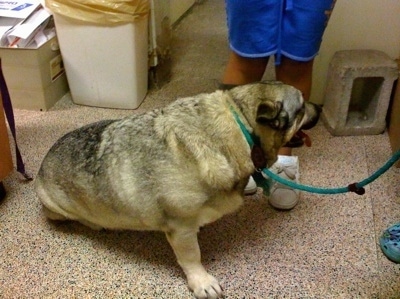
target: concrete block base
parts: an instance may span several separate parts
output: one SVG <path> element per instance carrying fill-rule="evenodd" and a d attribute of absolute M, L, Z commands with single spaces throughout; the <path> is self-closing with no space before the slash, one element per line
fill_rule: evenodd
<path fill-rule="evenodd" d="M 365 135 L 380 134 L 385 130 L 386 124 L 385 119 L 389 104 L 394 81 L 398 78 L 398 70 L 397 63 L 383 52 L 372 50 L 348 50 L 336 52 L 330 63 L 328 73 L 328 79 L 322 114 L 322 118 L 327 129 L 334 135 Z"/>

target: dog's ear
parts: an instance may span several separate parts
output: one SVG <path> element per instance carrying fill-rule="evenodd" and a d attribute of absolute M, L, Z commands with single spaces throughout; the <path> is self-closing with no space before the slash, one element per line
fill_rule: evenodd
<path fill-rule="evenodd" d="M 283 106 L 281 102 L 274 102 L 271 101 L 262 103 L 258 106 L 256 119 L 257 123 L 264 125 L 268 125 L 274 129 L 285 129 L 288 124 L 288 114 L 282 110 Z"/>

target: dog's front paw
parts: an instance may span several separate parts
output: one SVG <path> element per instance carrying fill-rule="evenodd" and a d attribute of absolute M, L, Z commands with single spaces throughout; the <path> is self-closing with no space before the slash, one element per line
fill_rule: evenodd
<path fill-rule="evenodd" d="M 193 275 L 190 277 L 188 279 L 189 288 L 193 291 L 194 295 L 197 299 L 212 299 L 223 298 L 223 291 L 217 279 L 207 273 L 201 275 Z"/>

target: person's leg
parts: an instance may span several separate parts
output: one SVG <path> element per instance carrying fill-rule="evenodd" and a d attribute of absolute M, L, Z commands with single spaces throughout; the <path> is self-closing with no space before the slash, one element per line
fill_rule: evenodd
<path fill-rule="evenodd" d="M 223 85 L 241 85 L 260 81 L 262 78 L 268 63 L 268 57 L 262 58 L 251 58 L 243 57 L 232 51 L 231 51 L 225 71 L 222 78 L 222 83 L 221 87 L 223 88 Z M 257 189 L 257 185 L 251 176 L 247 185 L 244 191 L 245 195 L 250 195 L 256 193 Z"/>
<path fill-rule="evenodd" d="M 286 84 L 294 86 L 301 91 L 305 100 L 309 100 L 311 89 L 313 60 L 306 62 L 301 62 L 282 56 L 280 64 L 276 66 L 276 79 Z M 292 149 L 289 147 L 282 147 L 278 153 L 278 161 L 270 169 L 283 178 L 297 182 L 299 178 L 299 164 L 298 157 L 292 156 Z M 269 202 L 272 206 L 279 209 L 288 210 L 296 206 L 299 199 L 299 191 L 280 184 L 274 181 L 270 190 Z"/>
<path fill-rule="evenodd" d="M 277 80 L 293 86 L 299 89 L 303 94 L 304 99 L 308 100 L 310 96 L 312 80 L 313 59 L 317 54 L 321 44 L 324 31 L 335 2 L 335 0 L 322 0 L 318 1 L 300 0 L 296 0 L 295 5 L 291 2 L 287 0 L 282 21 L 280 46 L 277 56 L 279 62 L 276 71 Z M 273 207 L 287 210 L 293 208 L 297 203 L 299 199 L 299 191 L 274 182 L 270 190 L 269 202 Z M 299 178 L 299 164 L 298 157 L 291 156 L 292 152 L 290 148 L 282 148 L 279 152 L 278 161 L 274 165 L 271 170 L 276 172 L 280 176 L 297 182 Z"/>
<path fill-rule="evenodd" d="M 293 60 L 289 58 L 282 56 L 280 64 L 275 67 L 276 73 L 276 79 L 286 84 L 291 85 L 295 87 L 301 91 L 305 100 L 309 100 L 310 95 L 311 91 L 312 82 L 312 78 L 313 60 L 305 62 L 301 62 Z M 280 155 L 286 155 L 290 156 L 292 152 L 290 147 L 282 147 L 279 152 Z"/>
<path fill-rule="evenodd" d="M 303 62 L 293 60 L 289 58 L 283 56 L 281 60 L 281 64 L 276 66 L 276 77 L 278 81 L 281 81 L 286 84 L 291 85 L 295 87 L 301 91 L 305 100 L 309 100 L 310 97 L 312 81 L 313 59 L 309 61 Z"/>
<path fill-rule="evenodd" d="M 231 50 L 226 68 L 222 78 L 222 84 L 239 85 L 256 82 L 261 80 L 265 71 L 268 61 L 268 57 L 275 54 L 277 52 L 280 23 L 280 17 L 282 13 L 282 0 L 257 0 L 247 1 L 225 0 L 225 4 L 227 20 L 229 46 Z"/>
<path fill-rule="evenodd" d="M 268 57 L 262 58 L 252 58 L 242 57 L 235 53 L 236 52 L 231 51 L 225 71 L 223 75 L 222 82 L 224 84 L 240 85 L 260 81 L 262 78 L 268 63 Z"/>

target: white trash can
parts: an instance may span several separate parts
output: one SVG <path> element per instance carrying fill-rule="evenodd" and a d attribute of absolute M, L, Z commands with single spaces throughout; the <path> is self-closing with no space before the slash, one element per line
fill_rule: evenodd
<path fill-rule="evenodd" d="M 77 18 L 66 16 L 63 9 L 62 14 L 53 10 L 56 31 L 73 102 L 77 104 L 100 107 L 126 109 L 134 109 L 138 107 L 146 96 L 148 85 L 148 15 L 142 16 L 131 22 L 114 23 L 110 25 L 84 21 Z"/>

